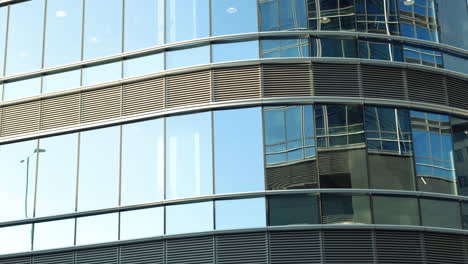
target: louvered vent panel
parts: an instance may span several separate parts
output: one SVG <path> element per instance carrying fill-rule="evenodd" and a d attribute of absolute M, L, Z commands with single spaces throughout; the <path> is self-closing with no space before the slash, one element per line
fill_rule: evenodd
<path fill-rule="evenodd" d="M 421 239 L 422 239 L 421 235 L 417 232 L 409 232 L 387 231 L 375 231 L 376 241 L 376 247 L 378 263 L 399 263 L 403 264 L 410 263 L 423 263 L 423 253 L 421 245 L 422 244 Z"/>
<path fill-rule="evenodd" d="M 321 256 L 321 243 L 319 231 L 294 231 L 292 232 L 270 232 L 270 252 L 271 264 L 299 264 L 322 263 Z"/>
<path fill-rule="evenodd" d="M 256 98 L 260 98 L 260 70 L 258 66 L 254 67 L 245 67 L 221 69 L 214 70 L 213 77 L 214 89 L 214 101 L 223 101 Z"/>
<path fill-rule="evenodd" d="M 0 260 L 0 264 L 30 264 L 31 262 L 31 258 L 29 257 L 24 257 L 22 258 L 18 258 L 6 259 Z"/>
<path fill-rule="evenodd" d="M 164 105 L 164 78 L 159 78 L 157 79 L 129 84 L 123 86 L 123 115 L 128 115 L 147 112 L 158 110 L 162 109 Z"/>
<path fill-rule="evenodd" d="M 160 264 L 164 263 L 164 246 L 162 241 L 157 241 L 159 242 L 146 243 L 127 245 L 121 247 L 120 252 L 120 264 L 156 264 L 160 263 Z"/>
<path fill-rule="evenodd" d="M 318 156 L 319 160 L 319 175 L 337 174 L 341 174 L 341 173 L 345 174 L 349 173 L 350 168 L 349 170 L 348 151 L 329 151 L 325 152 L 319 152 Z"/>
<path fill-rule="evenodd" d="M 263 79 L 264 97 L 273 97 L 296 96 L 310 96 L 313 94 L 312 89 L 310 64 L 267 64 L 263 66 Z"/>
<path fill-rule="evenodd" d="M 355 97 L 359 97 L 361 96 L 359 80 L 359 66 L 354 64 L 330 64 L 314 63 L 312 68 L 313 74 L 315 96 L 332 96 Z"/>
<path fill-rule="evenodd" d="M 269 190 L 292 189 L 298 189 L 317 188 L 318 184 L 317 169 L 317 164 L 315 160 L 300 162 L 293 164 L 287 164 L 283 166 L 267 167 L 266 172 L 267 185 Z"/>
<path fill-rule="evenodd" d="M 464 109 L 468 109 L 468 102 L 467 98 L 468 90 L 468 80 L 464 80 L 451 77 L 447 77 L 447 85 L 448 95 L 449 105 L 453 107 L 463 108 Z"/>
<path fill-rule="evenodd" d="M 170 108 L 180 106 L 195 104 L 209 103 L 211 100 L 211 94 L 210 90 L 211 86 L 211 71 L 202 71 L 204 72 L 199 72 L 167 77 L 166 80 L 166 106 Z"/>
<path fill-rule="evenodd" d="M 74 262 L 74 252 L 67 252 L 65 253 L 55 254 L 51 254 L 35 256 L 34 255 L 32 264 L 73 264 Z"/>
<path fill-rule="evenodd" d="M 117 264 L 118 262 L 118 249 L 117 247 L 114 247 L 110 248 L 104 248 L 87 250 L 77 251 L 76 254 L 76 264 Z"/>
<path fill-rule="evenodd" d="M 424 243 L 426 259 L 427 263 L 454 264 L 464 262 L 461 260 L 465 259 L 464 237 L 462 236 L 450 235 L 446 235 L 438 233 L 424 233 Z"/>
<path fill-rule="evenodd" d="M 373 98 L 379 98 L 384 99 L 384 98 L 400 100 L 406 100 L 405 84 L 404 77 L 404 73 L 403 69 L 386 67 L 381 67 L 361 65 L 361 69 L 362 83 L 363 93 L 364 97 Z"/>
<path fill-rule="evenodd" d="M 217 236 L 216 242 L 217 264 L 267 264 L 267 233 L 244 233 L 246 234 L 224 235 Z"/>
<path fill-rule="evenodd" d="M 74 125 L 79 123 L 80 101 L 80 94 L 76 94 L 42 100 L 42 104 L 41 119 L 40 129 L 48 129 L 62 127 L 70 125 Z"/>
<path fill-rule="evenodd" d="M 35 101 L 16 105 L 8 106 L 4 107 L 3 112 L 2 132 L 2 136 L 6 136 L 19 134 L 38 131 L 39 127 L 40 107 L 40 101 Z"/>
<path fill-rule="evenodd" d="M 121 86 L 106 88 L 82 93 L 82 100 L 81 104 L 82 108 L 81 113 L 81 122 L 83 123 L 119 117 L 121 112 Z"/>
<path fill-rule="evenodd" d="M 214 240 L 212 236 L 206 237 L 191 238 L 168 240 L 166 246 L 166 258 L 167 256 L 166 264 L 205 264 L 214 262 Z"/>
<path fill-rule="evenodd" d="M 358 231 L 351 231 L 342 230 L 338 231 L 323 231 L 324 247 L 324 255 L 325 263 L 334 263 L 338 264 L 347 263 L 374 263 L 372 239 L 372 235 L 371 231 L 360 230 Z"/>
<path fill-rule="evenodd" d="M 439 74 L 425 72 L 412 70 L 407 70 L 407 80 L 408 94 L 409 100 L 419 102 L 424 102 L 438 104 L 447 105 L 447 96 L 444 79 L 445 77 Z"/>

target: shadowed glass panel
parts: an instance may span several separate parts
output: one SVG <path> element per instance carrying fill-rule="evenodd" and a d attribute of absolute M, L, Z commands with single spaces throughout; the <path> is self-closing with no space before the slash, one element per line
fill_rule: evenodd
<path fill-rule="evenodd" d="M 170 235 L 173 234 L 188 233 L 208 231 L 213 230 L 213 202 L 203 202 L 199 203 L 184 204 L 167 206 L 166 207 L 166 234 Z"/>
<path fill-rule="evenodd" d="M 77 219 L 76 236 L 76 245 L 96 244 L 97 243 L 110 242 L 118 240 L 118 213 L 114 213 L 110 214 L 100 215 L 95 216 L 83 217 Z"/>
<path fill-rule="evenodd" d="M 453 135 L 454 160 L 458 185 L 458 190 L 460 195 L 468 196 L 468 120 L 455 117 L 451 117 L 451 127 Z"/>
<path fill-rule="evenodd" d="M 266 227 L 266 205 L 265 198 L 253 198 L 251 199 L 225 200 L 220 200 L 215 202 L 216 210 L 216 230 L 229 229 L 252 228 Z"/>
<path fill-rule="evenodd" d="M 377 224 L 405 225 L 419 225 L 418 202 L 416 198 L 396 197 L 375 196 L 372 197 L 373 205 L 374 223 Z"/>
<path fill-rule="evenodd" d="M 462 228 L 461 224 L 460 205 L 459 201 L 438 200 L 432 199 L 420 199 L 421 211 L 422 225 L 427 226 L 441 227 L 448 228 L 455 228 L 460 229 Z"/>
<path fill-rule="evenodd" d="M 120 240 L 135 239 L 149 237 L 160 236 L 164 234 L 164 207 L 156 207 L 152 208 L 132 211 L 122 212 L 120 218 Z"/>
<path fill-rule="evenodd" d="M 463 229 L 468 229 L 468 204 L 467 202 L 463 202 L 461 203 L 462 207 L 462 217 Z"/>
<path fill-rule="evenodd" d="M 209 9 L 209 0 L 166 0 L 166 42 L 169 43 L 199 38 L 208 37 L 210 29 L 209 22 L 210 18 Z"/>
<path fill-rule="evenodd" d="M 306 194 L 294 194 L 292 195 L 274 195 L 269 197 L 269 225 L 273 226 L 282 225 L 290 225 L 313 224 L 320 224 L 319 215 L 319 207 L 316 195 Z"/>
<path fill-rule="evenodd" d="M 368 196 L 360 195 L 332 194 L 321 194 L 322 224 L 372 224 L 371 216 L 370 205 L 370 200 Z"/>
<path fill-rule="evenodd" d="M 71 219 L 39 223 L 35 224 L 34 229 L 34 241 L 33 250 L 42 250 L 58 248 L 66 247 L 70 247 L 74 245 L 75 225 L 75 218 Z"/>
<path fill-rule="evenodd" d="M 258 32 L 257 11 L 257 0 L 217 0 L 211 2 L 212 20 L 212 35 L 214 36 L 241 33 Z"/>

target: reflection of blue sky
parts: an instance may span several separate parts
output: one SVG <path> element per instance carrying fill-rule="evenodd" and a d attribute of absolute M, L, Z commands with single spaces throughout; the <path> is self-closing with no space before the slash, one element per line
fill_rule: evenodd
<path fill-rule="evenodd" d="M 203 202 L 199 203 L 186 204 L 167 206 L 166 209 L 166 234 L 170 234 L 189 233 L 194 232 L 209 231 L 213 229 L 213 202 Z"/>
<path fill-rule="evenodd" d="M 164 234 L 164 207 L 159 207 L 133 211 L 123 212 L 121 213 L 120 222 L 120 240 L 135 239 L 147 237 L 159 236 Z"/>
<path fill-rule="evenodd" d="M 122 71 L 121 62 L 113 62 L 115 63 L 110 63 L 91 67 L 83 69 L 83 86 L 96 84 L 121 79 L 121 69 Z"/>
<path fill-rule="evenodd" d="M 166 0 L 166 42 L 169 43 L 186 40 L 205 37 L 209 36 L 209 0 Z"/>
<path fill-rule="evenodd" d="M 158 53 L 151 55 L 130 59 L 124 61 L 124 78 L 128 78 L 162 71 L 164 70 L 164 53 Z"/>
<path fill-rule="evenodd" d="M 40 76 L 35 78 L 27 79 L 4 84 L 4 91 L 3 100 L 12 100 L 40 94 L 41 80 Z"/>
<path fill-rule="evenodd" d="M 215 201 L 216 209 L 216 230 L 228 229 L 251 228 L 266 227 L 266 205 L 265 198 L 253 198 L 251 199 L 227 200 Z"/>
<path fill-rule="evenodd" d="M 210 63 L 210 46 L 206 45 L 208 46 L 203 46 L 190 49 L 186 49 L 170 51 L 166 53 L 166 68 L 167 70 L 178 68 L 206 64 Z"/>
<path fill-rule="evenodd" d="M 72 246 L 74 245 L 75 219 L 65 219 L 67 220 L 54 221 L 35 224 L 34 229 L 34 239 L 33 250 L 41 250 Z"/>
<path fill-rule="evenodd" d="M 42 93 L 47 93 L 60 91 L 68 89 L 80 87 L 80 82 L 81 70 L 75 70 L 55 74 L 47 75 L 43 76 L 43 84 Z"/>
<path fill-rule="evenodd" d="M 258 32 L 257 12 L 257 0 L 216 0 L 212 2 L 212 36 L 240 33 L 255 32 Z"/>
<path fill-rule="evenodd" d="M 0 254 L 4 254 L 29 251 L 31 250 L 31 233 L 32 225 L 20 225 L 18 226 L 14 226 L 10 227 L 0 228 Z"/>
<path fill-rule="evenodd" d="M 222 62 L 242 60 L 251 60 L 259 58 L 259 46 L 258 41 L 249 41 L 245 42 L 241 42 L 220 44 L 216 44 L 212 46 L 212 62 L 216 63 L 217 62 Z"/>
<path fill-rule="evenodd" d="M 99 243 L 114 241 L 118 240 L 118 213 L 108 214 L 95 216 L 83 217 L 77 219 L 76 236 L 76 245 L 81 245 Z"/>

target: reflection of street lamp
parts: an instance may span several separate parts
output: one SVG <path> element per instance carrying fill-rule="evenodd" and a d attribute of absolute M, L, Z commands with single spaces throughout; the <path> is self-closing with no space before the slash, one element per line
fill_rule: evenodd
<path fill-rule="evenodd" d="M 26 180 L 25 199 L 25 216 L 27 219 L 28 215 L 27 217 L 28 198 L 27 200 L 29 185 L 29 160 L 32 155 L 36 153 L 43 153 L 47 151 L 45 149 L 37 148 L 36 147 L 33 152 L 24 159 L 19 162 L 22 163 L 25 161 L 26 161 Z"/>

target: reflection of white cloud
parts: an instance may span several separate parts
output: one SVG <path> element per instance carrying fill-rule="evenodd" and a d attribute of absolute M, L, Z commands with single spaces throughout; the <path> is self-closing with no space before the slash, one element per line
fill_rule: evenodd
<path fill-rule="evenodd" d="M 230 14 L 234 14 L 238 12 L 238 9 L 234 7 L 228 7 L 230 8 L 226 9 L 226 12 Z"/>
<path fill-rule="evenodd" d="M 20 57 L 27 57 L 29 55 L 28 52 L 24 51 L 21 51 L 19 54 Z"/>
<path fill-rule="evenodd" d="M 96 43 L 100 42 L 98 38 L 96 36 L 92 36 L 89 41 L 92 43 Z"/>
<path fill-rule="evenodd" d="M 63 10 L 57 10 L 55 13 L 56 17 L 65 17 L 67 16 L 67 12 Z"/>

